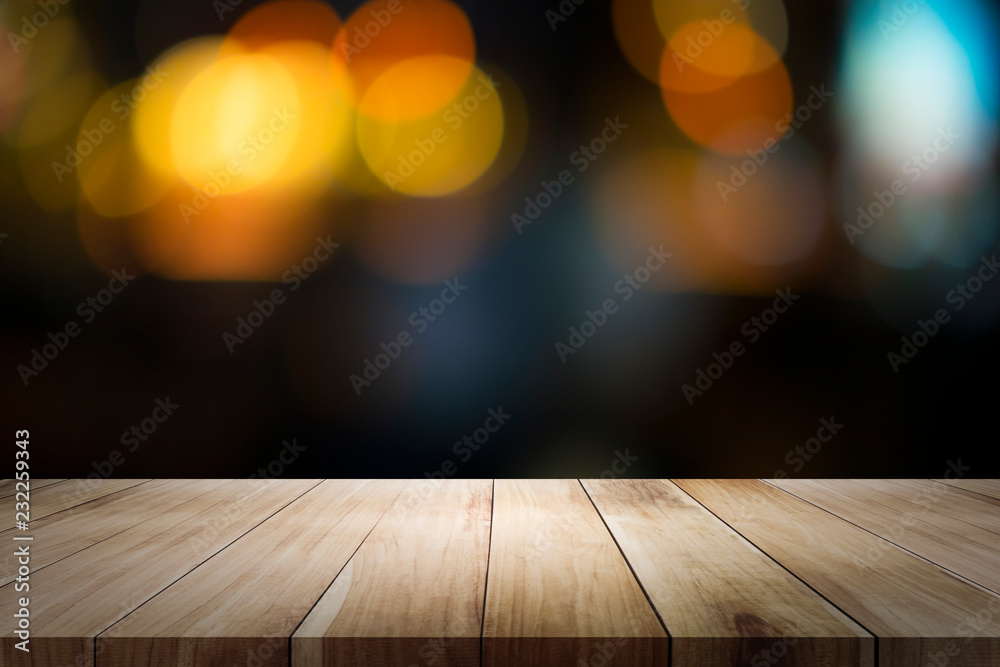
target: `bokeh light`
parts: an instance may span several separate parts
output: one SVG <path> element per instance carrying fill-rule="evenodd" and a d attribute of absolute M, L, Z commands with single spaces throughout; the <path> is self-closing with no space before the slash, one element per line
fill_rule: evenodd
<path fill-rule="evenodd" d="M 817 165 L 792 144 L 788 144 L 772 155 L 764 165 L 758 165 L 750 159 L 741 162 L 739 174 L 744 178 L 734 178 L 732 159 L 710 153 L 704 155 L 694 185 L 694 194 L 699 217 L 722 247 L 732 254 L 748 262 L 764 266 L 780 265 L 804 260 L 813 251 L 821 235 L 827 212 L 822 179 Z M 732 191 L 721 188 L 719 183 L 739 183 L 739 187 Z"/>
<path fill-rule="evenodd" d="M 263 280 L 279 281 L 286 270 L 306 253 L 323 227 L 320 222 L 328 213 L 297 197 L 279 197 L 270 193 L 244 192 L 208 201 L 188 221 L 180 211 L 181 206 L 197 207 L 197 193 L 180 186 L 160 205 L 144 212 L 136 225 L 130 230 L 131 244 L 145 268 L 167 278 L 182 280 Z"/>
<path fill-rule="evenodd" d="M 423 0 L 413 3 L 400 0 L 372 0 L 359 7 L 348 18 L 333 45 L 334 70 L 346 69 L 355 87 L 357 101 L 363 114 L 378 120 L 392 121 L 415 120 L 441 111 L 467 83 L 475 60 L 475 40 L 467 16 L 458 6 L 446 0 Z"/>
<path fill-rule="evenodd" d="M 612 24 L 617 42 L 624 56 L 635 70 L 651 82 L 658 83 L 660 75 L 660 63 L 666 40 L 658 28 L 653 8 L 653 3 L 649 0 L 612 0 Z"/>
<path fill-rule="evenodd" d="M 702 27 L 711 37 L 724 31 L 726 25 L 735 24 L 750 26 L 750 20 L 745 10 L 750 2 L 734 2 L 730 0 L 652 0 L 653 12 L 656 24 L 662 34 L 668 42 L 683 25 L 693 22 L 702 23 Z"/>
<path fill-rule="evenodd" d="M 309 213 L 332 193 L 371 200 L 392 207 L 398 197 L 443 197 L 479 184 L 467 197 L 484 195 L 515 168 L 527 139 L 527 109 L 517 85 L 509 77 L 512 140 L 505 144 L 504 104 L 492 79 L 476 66 L 475 38 L 466 12 L 448 0 L 375 0 L 358 7 L 344 22 L 328 4 L 314 0 L 272 0 L 235 14 L 227 33 L 174 40 L 133 79 L 113 81 L 110 89 L 94 68 L 71 11 L 62 12 L 41 30 L 4 69 L 0 121 L 5 141 L 16 148 L 27 192 L 46 210 L 78 208 L 78 236 L 92 261 L 105 272 L 121 257 L 168 278 L 242 280 L 271 276 L 284 247 L 298 247 L 303 231 L 314 227 Z M 439 267 L 454 267 L 472 260 L 485 237 L 480 204 L 468 199 L 464 225 L 448 227 L 463 250 L 447 261 L 427 244 Z M 146 3 L 137 14 L 136 29 L 145 49 L 184 31 Z M 404 282 L 423 281 L 419 273 L 373 258 L 371 269 Z M 385 238 L 373 233 L 370 258 L 387 257 Z M 375 211 L 375 229 L 400 229 L 387 216 Z M 16 11 L 5 11 L 4 22 L 22 20 Z M 422 146 L 427 155 L 411 155 Z M 386 175 L 399 170 L 398 181 Z"/>
<path fill-rule="evenodd" d="M 312 456 L 386 459 L 407 475 L 437 469 L 455 439 L 477 427 L 485 407 L 522 399 L 514 420 L 458 474 L 495 470 L 551 472 L 583 441 L 590 474 L 601 473 L 613 448 L 632 446 L 651 466 L 695 461 L 698 442 L 733 441 L 727 459 L 757 465 L 745 443 L 764 443 L 778 412 L 787 435 L 830 411 L 852 416 L 847 439 L 895 435 L 908 448 L 909 424 L 890 416 L 915 399 L 956 412 L 943 378 L 961 365 L 977 367 L 1000 323 L 998 300 L 984 294 L 960 313 L 897 378 L 884 355 L 928 317 L 995 252 L 1000 230 L 998 11 L 989 0 L 880 0 L 788 5 L 782 0 L 640 0 L 474 3 L 451 0 L 272 0 L 118 4 L 0 1 L 0 197 L 5 205 L 0 243 L 11 308 L 5 352 L 16 367 L 75 315 L 74 307 L 124 267 L 139 278 L 25 393 L 39 415 L 72 398 L 81 420 L 114 403 L 122 411 L 78 438 L 66 428 L 48 441 L 110 443 L 141 411 L 120 401 L 140 376 L 149 392 L 171 392 L 190 407 L 136 454 L 151 460 L 189 445 L 226 441 L 236 457 L 295 423 Z M 774 299 L 778 288 L 803 295 L 799 305 L 691 406 L 680 389 Z M 219 338 L 312 253 L 319 237 L 342 246 L 246 346 L 231 354 Z M 350 379 L 404 330 L 415 339 L 361 394 Z M 447 279 L 470 288 L 418 337 L 410 317 L 439 296 Z M 660 248 L 671 256 L 626 303 L 616 286 Z M 596 332 L 567 359 L 557 347 L 587 318 Z M 225 422 L 241 409 L 255 422 L 242 443 Z M 857 454 L 846 440 L 809 465 Z M 590 316 L 610 298 L 619 299 L 615 317 Z M 776 463 L 799 441 L 774 443 Z M 732 420 L 748 419 L 749 431 L 725 432 Z M 98 389 L 73 396 L 61 387 L 93 385 Z"/>
<path fill-rule="evenodd" d="M 297 87 L 291 74 L 274 58 L 256 53 L 224 57 L 193 78 L 178 98 L 171 120 L 171 151 L 176 166 L 182 177 L 195 187 L 206 189 L 212 184 L 228 193 L 238 192 L 258 185 L 275 175 L 289 158 L 301 129 L 298 121 L 302 113 Z"/>
<path fill-rule="evenodd" d="M 799 150 L 784 147 L 786 154 L 771 156 L 774 161 L 753 178 L 746 179 L 734 194 L 720 192 L 719 184 L 730 180 L 734 163 L 729 157 L 703 150 L 647 149 L 622 158 L 609 170 L 595 191 L 593 209 L 605 252 L 617 268 L 630 271 L 642 261 L 652 244 L 674 253 L 669 264 L 652 276 L 656 289 L 672 292 L 699 291 L 718 293 L 769 293 L 776 282 L 807 266 L 815 254 L 822 232 L 826 213 L 818 167 Z"/>
<path fill-rule="evenodd" d="M 841 108 L 843 126 L 854 144 L 864 148 L 867 158 L 881 160 L 890 168 L 896 169 L 915 153 L 927 148 L 939 130 L 950 126 L 962 135 L 976 140 L 957 143 L 943 158 L 944 163 L 962 165 L 989 155 L 987 149 L 996 139 L 995 110 L 988 101 L 995 98 L 998 85 L 995 79 L 987 84 L 984 75 L 992 63 L 986 61 L 990 51 L 969 50 L 965 44 L 976 43 L 977 28 L 964 22 L 950 26 L 938 12 L 945 3 L 930 2 L 923 4 L 898 27 L 891 23 L 894 5 L 887 2 L 853 3 L 844 49 Z M 950 13 L 964 13 L 969 21 L 987 22 L 988 18 L 976 0 L 961 0 L 948 5 Z M 936 178 L 944 178 L 951 169 L 935 167 Z"/>
<path fill-rule="evenodd" d="M 53 86 L 41 92 L 26 105 L 24 117 L 17 134 L 16 143 L 19 147 L 28 148 L 44 144 L 70 129 L 74 129 L 95 96 L 103 86 L 103 82 L 91 72 L 76 72 L 53 82 Z"/>
<path fill-rule="evenodd" d="M 92 207 L 103 216 L 116 217 L 136 213 L 154 204 L 167 193 L 177 180 L 172 175 L 150 168 L 140 156 L 132 134 L 130 120 L 136 101 L 136 91 L 144 91 L 142 79 L 134 79 L 118 85 L 103 94 L 85 115 L 75 144 L 81 153 L 86 149 L 87 155 L 81 158 L 77 173 L 82 193 Z"/>
<path fill-rule="evenodd" d="M 329 48 L 332 44 L 342 26 L 340 19 L 334 10 L 327 4 L 314 0 L 274 0 L 255 7 L 242 15 L 234 24 L 222 49 L 222 56 L 238 53 L 245 49 L 253 51 L 278 42 L 297 41 L 307 41 Z"/>
<path fill-rule="evenodd" d="M 499 91 L 500 99 L 503 116 L 503 134 L 499 150 L 489 168 L 480 177 L 461 192 L 462 196 L 472 196 L 476 194 L 489 192 L 504 183 L 519 165 L 525 152 L 529 136 L 530 120 L 526 99 L 516 80 L 504 71 L 489 63 L 480 69 L 489 72 L 488 78 Z"/>
<path fill-rule="evenodd" d="M 476 67 L 442 114 L 411 120 L 391 121 L 379 116 L 364 113 L 366 103 L 362 102 L 357 129 L 359 146 L 369 169 L 393 190 L 412 196 L 440 196 L 456 192 L 472 183 L 489 168 L 499 150 L 503 137 L 503 111 L 499 92 L 486 74 Z M 464 68 L 464 60 L 438 57 L 445 72 Z M 379 90 L 377 81 L 368 91 Z"/>
<path fill-rule="evenodd" d="M 71 208 L 78 201 L 79 192 L 77 168 L 89 155 L 87 146 L 78 145 L 78 128 L 86 111 L 105 88 L 105 81 L 91 70 L 76 70 L 70 63 L 65 63 L 68 73 L 64 76 L 57 75 L 50 88 L 43 89 L 25 103 L 19 118 L 11 128 L 14 139 L 12 143 L 20 148 L 18 154 L 21 176 L 30 195 L 42 209 L 52 211 Z"/>
<path fill-rule="evenodd" d="M 701 22 L 690 22 L 685 24 L 672 36 L 663 52 L 660 75 L 660 85 L 668 91 L 686 93 L 702 93 L 716 91 L 732 84 L 745 75 L 758 73 L 775 64 L 779 58 L 778 53 L 751 28 L 737 24 L 728 26 L 714 38 L 709 46 L 693 57 L 689 48 L 706 30 Z"/>
<path fill-rule="evenodd" d="M 151 166 L 165 172 L 176 173 L 173 156 L 171 126 L 172 118 L 178 99 L 192 80 L 217 60 L 223 41 L 221 37 L 200 37 L 178 44 L 161 55 L 149 66 L 152 71 L 165 73 L 163 80 L 140 101 L 133 115 L 133 130 L 137 147 L 144 160 Z"/>
<path fill-rule="evenodd" d="M 779 58 L 771 66 L 760 72 L 740 77 L 730 84 L 716 90 L 700 93 L 677 93 L 666 88 L 662 89 L 664 100 L 671 117 L 681 130 L 695 142 L 726 154 L 741 155 L 750 150 L 760 149 L 767 141 L 778 141 L 788 129 L 787 120 L 793 108 L 792 88 L 790 78 L 783 62 Z M 664 69 L 673 65 L 664 60 Z"/>
<path fill-rule="evenodd" d="M 5 32 L 10 50 L 21 64 L 26 84 L 26 94 L 31 97 L 50 87 L 57 78 L 63 77 L 72 72 L 91 71 L 90 47 L 83 38 L 75 19 L 67 15 L 56 15 L 26 44 L 17 43 L 16 53 L 10 35 L 23 31 L 23 17 L 38 10 L 30 4 L 23 4 L 25 15 L 12 10 L 9 24 L 21 27 L 18 31 L 10 30 Z M 15 3 L 4 3 L 2 9 L 15 9 Z"/>
<path fill-rule="evenodd" d="M 330 48 L 309 41 L 282 41 L 261 48 L 258 52 L 269 56 L 285 67 L 294 80 L 299 99 L 299 117 L 293 120 L 299 129 L 287 158 L 280 169 L 275 172 L 269 182 L 272 187 L 321 188 L 329 181 L 342 179 L 346 170 L 351 166 L 349 144 L 354 142 L 353 131 L 354 113 L 350 101 L 351 92 L 349 80 L 335 76 L 329 68 Z"/>
<path fill-rule="evenodd" d="M 708 2 L 653 0 L 616 0 L 611 8 L 616 41 L 626 59 L 643 76 L 659 85 L 665 107 L 676 126 L 695 144 L 724 154 L 739 155 L 780 139 L 787 131 L 793 100 L 791 79 L 782 59 L 788 44 L 788 18 L 782 0 L 763 0 L 751 3 L 738 0 L 712 0 Z"/>
<path fill-rule="evenodd" d="M 972 265 L 995 240 L 999 215 L 996 171 L 989 159 L 997 144 L 997 45 L 991 34 L 998 25 L 996 12 L 977 0 L 962 0 L 953 3 L 929 2 L 904 8 L 887 2 L 851 4 L 841 70 L 840 128 L 847 148 L 837 166 L 840 218 L 849 243 L 868 259 L 894 269 L 917 269 L 938 261 L 957 267 Z"/>

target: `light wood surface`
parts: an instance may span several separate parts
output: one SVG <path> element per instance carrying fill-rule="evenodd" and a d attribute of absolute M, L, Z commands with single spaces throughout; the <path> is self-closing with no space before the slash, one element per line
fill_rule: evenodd
<path fill-rule="evenodd" d="M 685 491 L 878 638 L 879 667 L 904 667 L 931 664 L 938 652 L 948 658 L 950 666 L 979 667 L 1000 663 L 1000 597 L 833 515 L 760 480 L 674 480 Z M 961 648 L 959 655 L 947 656 L 949 647 Z M 981 611 L 986 615 L 976 620 Z"/>
<path fill-rule="evenodd" d="M 0 498 L 4 498 L 8 496 L 13 496 L 16 492 L 16 479 L 0 479 Z M 57 483 L 66 480 L 60 479 L 35 479 L 30 480 L 29 489 L 31 491 L 37 490 L 49 485 Z"/>
<path fill-rule="evenodd" d="M 958 479 L 950 480 L 940 479 L 934 481 L 991 497 L 996 499 L 1000 499 L 1000 480 L 994 479 Z"/>
<path fill-rule="evenodd" d="M 297 499 L 221 551 L 101 635 L 98 640 L 99 667 L 163 667 L 186 661 L 210 660 L 226 664 L 244 662 L 252 653 L 269 654 L 267 660 L 288 661 L 288 638 L 355 552 L 405 482 L 394 480 L 325 481 Z"/>
<path fill-rule="evenodd" d="M 982 526 L 996 527 L 1000 512 L 996 503 L 988 499 L 969 499 L 965 491 L 923 480 L 918 482 L 895 480 L 772 480 L 772 484 L 806 501 L 817 505 L 879 536 L 996 592 L 1000 592 L 1000 535 Z"/>
<path fill-rule="evenodd" d="M 1000 663 L 1000 596 L 985 587 L 998 571 L 998 498 L 944 481 L 928 480 L 102 480 L 85 490 L 76 479 L 31 488 L 33 518 L 27 531 L 1 530 L 0 667 L 280 667 L 386 665 L 393 667 L 570 667 L 747 665 L 751 666 L 997 667 Z M 15 650 L 15 614 L 22 594 L 30 600 L 31 653 Z M 16 547 L 30 546 L 30 576 L 18 580 Z M 30 592 L 13 590 L 30 580 Z"/>
<path fill-rule="evenodd" d="M 30 512 L 31 523 L 53 514 L 138 485 L 150 481 L 146 479 L 83 479 L 81 480 L 65 480 L 40 487 L 33 486 L 29 494 Z M 5 517 L 14 517 L 16 495 L 0 499 L 0 513 Z"/>
<path fill-rule="evenodd" d="M 490 537 L 492 480 L 410 481 L 299 628 L 292 640 L 295 667 L 317 667 L 321 665 L 384 665 L 388 667 L 407 667 L 428 661 L 439 667 L 478 667 Z"/>
<path fill-rule="evenodd" d="M 94 637 L 115 623 L 278 510 L 317 484 L 319 480 L 245 480 L 199 482 L 207 491 L 195 489 L 187 500 L 162 511 L 156 516 L 48 566 L 33 575 L 30 586 L 32 646 L 49 653 L 62 663 L 73 664 L 81 657 L 90 661 L 94 652 Z M 12 667 L 32 664 L 30 654 L 14 649 L 14 638 L 7 633 L 0 641 L 0 662 Z M 0 589 L 0 618 L 11 619 L 18 603 L 11 583 Z"/>
<path fill-rule="evenodd" d="M 483 636 L 484 666 L 524 664 L 576 665 L 581 659 L 586 665 L 594 655 L 610 652 L 616 665 L 665 664 L 668 658 L 668 637 L 589 498 L 576 480 L 495 480 L 492 532 Z"/>
<path fill-rule="evenodd" d="M 31 569 L 36 571 L 135 526 L 191 501 L 197 495 L 224 483 L 217 480 L 157 480 L 144 484 L 135 486 L 30 523 L 28 534 L 34 537 L 32 548 Z M 0 586 L 10 583 L 16 575 L 17 564 L 11 549 L 0 562 Z M 11 542 L 15 529 L 0 532 L 0 543 Z"/>
<path fill-rule="evenodd" d="M 671 664 L 675 667 L 701 667 L 758 662 L 778 643 L 786 667 L 811 667 L 829 659 L 838 665 L 874 665 L 874 639 L 864 630 L 739 535 L 668 480 L 638 480 L 626 485 L 611 480 L 584 480 L 584 485 L 664 622 L 671 637 Z"/>
<path fill-rule="evenodd" d="M 868 487 L 894 497 L 904 502 L 905 511 L 914 510 L 923 507 L 932 507 L 933 511 L 928 515 L 927 519 L 936 519 L 944 522 L 953 521 L 968 524 L 1000 535 L 1000 500 L 959 488 L 924 479 L 913 480 L 901 479 L 891 480 L 857 480 Z M 935 499 L 942 499 L 946 497 L 948 502 L 937 503 Z"/>

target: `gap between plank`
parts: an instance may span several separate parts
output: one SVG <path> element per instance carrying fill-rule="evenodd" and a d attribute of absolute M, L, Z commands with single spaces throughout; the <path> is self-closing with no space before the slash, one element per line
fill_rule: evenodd
<path fill-rule="evenodd" d="M 924 481 L 930 482 L 929 486 L 918 487 L 923 491 L 931 492 L 935 484 L 945 488 L 944 492 L 961 499 L 975 501 L 979 499 L 969 497 L 967 493 L 973 493 L 961 487 L 957 487 L 931 480 L 915 479 L 911 480 L 903 479 L 889 481 L 911 481 L 917 484 Z M 911 504 L 916 504 L 912 499 L 915 494 L 908 494 L 898 491 L 878 488 L 873 490 L 878 493 L 886 495 L 898 501 Z M 996 528 L 983 526 L 963 518 L 958 518 L 959 521 L 973 528 L 991 533 L 1000 537 L 1000 533 Z M 1000 502 L 988 502 L 992 509 L 996 510 L 1000 509 Z M 876 480 L 862 479 L 861 481 L 882 481 Z M 1000 501 L 1000 499 L 994 499 L 987 496 L 992 501 Z M 925 511 L 929 511 L 931 507 L 924 507 Z"/>
<path fill-rule="evenodd" d="M 583 491 L 594 508 L 596 512 L 612 539 L 626 563 L 629 569 L 655 615 L 667 635 L 668 640 L 667 653 L 668 658 L 666 667 L 670 667 L 673 658 L 672 653 L 672 636 L 661 616 L 658 610 L 652 601 L 644 586 L 617 540 L 594 501 L 583 484 L 581 479 L 577 479 Z M 624 483 L 630 482 L 630 480 L 620 480 Z"/>
<path fill-rule="evenodd" d="M 32 572 L 40 571 L 57 563 L 61 562 L 61 561 L 81 553 L 96 546 L 101 543 L 125 532 L 130 529 L 143 524 L 152 519 L 149 519 L 133 525 L 124 527 L 122 530 L 106 537 L 78 550 L 78 551 L 70 553 L 62 557 L 47 564 L 32 570 Z M 38 520 L 45 520 L 62 512 L 72 508 L 68 508 L 65 510 L 60 510 L 60 512 L 53 513 L 52 515 L 48 515 Z M 130 487 L 128 489 L 124 489 L 121 491 L 125 491 L 136 487 Z M 7 531 L 2 532 L 4 533 L 0 533 L 1 538 Z M 88 503 L 84 503 L 80 505 L 74 507 L 78 507 Z M 87 502 L 92 502 L 99 499 L 95 499 Z M 8 529 L 12 531 L 15 529 Z M 147 481 L 153 481 L 152 479 Z M 122 492 L 120 491 L 115 493 Z"/>
<path fill-rule="evenodd" d="M 35 521 L 47 520 L 51 517 L 55 517 L 64 512 L 83 506 L 101 499 L 110 498 L 120 493 L 138 488 L 147 483 L 154 481 L 154 479 L 147 479 L 131 486 L 123 488 L 103 496 L 99 496 L 75 505 L 70 506 L 44 516 Z M 14 531 L 14 527 L 0 532 L 0 537 L 9 532 Z M 46 485 L 38 488 L 46 488 L 54 485 Z M 71 481 L 69 480 L 61 480 L 64 481 Z"/>
<path fill-rule="evenodd" d="M 488 582 L 489 565 L 491 557 L 492 541 L 492 533 L 495 499 L 495 478 L 491 482 L 491 503 L 490 526 L 487 554 L 487 563 L 484 581 L 484 599 L 482 611 L 480 643 L 480 653 L 479 666 L 483 667 L 485 649 L 484 644 L 485 619 Z"/>
<path fill-rule="evenodd" d="M 756 543 L 723 519 L 710 508 L 696 498 L 685 489 L 671 480 L 665 480 L 687 495 L 717 519 L 766 556 L 825 601 L 859 626 L 873 638 L 873 667 L 879 667 L 879 637 L 868 628 L 824 595 L 766 551 L 763 547 Z"/>
<path fill-rule="evenodd" d="M 953 575 L 974 586 L 982 589 L 993 594 L 1000 595 L 1000 592 L 991 589 L 922 555 L 896 543 L 889 539 L 875 533 L 824 507 L 817 505 L 806 499 L 802 498 L 787 490 L 767 482 L 767 480 L 761 480 L 778 490 L 784 492 L 800 501 L 813 506 L 835 517 L 872 535 L 877 538 L 886 542 L 901 550 L 911 554 Z"/>
<path fill-rule="evenodd" d="M 390 501 L 386 503 L 381 513 L 368 532 L 335 575 L 300 620 L 290 632 L 287 639 L 288 643 L 288 663 L 289 667 L 293 664 L 292 641 L 294 635 L 301 626 L 304 621 L 312 612 L 316 606 L 353 558 L 392 506 L 401 495 L 410 480 L 406 483 L 402 484 L 397 492 Z"/>
<path fill-rule="evenodd" d="M 326 480 L 320 480 L 319 482 L 277 509 L 269 515 L 224 546 L 213 553 L 179 577 L 162 588 L 119 619 L 94 636 L 94 648 L 95 656 L 94 667 L 98 667 L 97 658 L 97 639 L 111 628 L 152 600 L 164 591 L 178 582 L 219 554 L 230 547 L 245 536 L 262 525 L 278 513 L 320 485 Z"/>
<path fill-rule="evenodd" d="M 927 478 L 930 482 L 941 484 L 950 488 L 963 491 L 987 498 L 991 500 L 1000 500 L 1000 499 L 985 493 L 977 491 L 953 484 L 949 482 L 931 478 Z"/>
<path fill-rule="evenodd" d="M 71 481 L 72 478 L 68 478 L 66 479 L 52 479 L 49 483 L 40 485 L 35 487 L 29 487 L 29 492 L 34 489 L 39 489 L 44 488 L 66 481 Z M 15 485 L 15 490 L 10 493 L 6 495 L 0 496 L 0 499 L 16 496 L 17 491 Z M 13 478 L 5 478 L 7 479 L 11 479 L 11 481 L 20 481 Z"/>

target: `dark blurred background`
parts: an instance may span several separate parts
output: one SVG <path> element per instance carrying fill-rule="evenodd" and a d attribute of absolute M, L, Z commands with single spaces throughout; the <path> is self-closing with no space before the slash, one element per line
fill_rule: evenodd
<path fill-rule="evenodd" d="M 489 145 L 493 109 L 476 113 L 440 147 L 459 151 L 393 191 L 385 184 L 383 165 L 397 166 L 399 136 L 428 136 L 441 120 L 386 118 L 347 93 L 343 124 L 315 130 L 332 115 L 330 98 L 299 91 L 301 134 L 283 150 L 309 164 L 289 184 L 279 182 L 292 163 L 252 162 L 254 184 L 224 192 L 184 221 L 207 158 L 188 156 L 189 138 L 164 140 L 160 163 L 148 152 L 186 116 L 217 118 L 209 133 L 243 123 L 281 87 L 234 78 L 228 112 L 191 99 L 180 64 L 166 79 L 181 111 L 130 112 L 125 122 L 61 181 L 54 167 L 148 67 L 201 35 L 194 50 L 264 49 L 287 37 L 280 21 L 239 22 L 263 2 L 60 3 L 33 38 L 0 44 L 0 292 L 4 306 L 0 346 L 4 430 L 30 429 L 33 477 L 232 477 L 263 474 L 291 477 L 591 477 L 612 475 L 638 477 L 940 477 L 959 459 L 969 477 L 995 477 L 998 286 L 988 260 L 997 252 L 997 12 L 989 3 L 752 2 L 690 3 L 516 0 L 476 3 L 457 0 L 475 37 L 474 70 L 493 75 L 503 117 L 500 147 Z M 20 35 L 45 2 L 0 2 L 3 33 Z M 347 40 L 368 12 L 387 3 L 331 2 Z M 227 336 L 277 289 L 282 299 L 241 344 Z M 324 34 L 305 2 L 267 10 L 305 18 L 287 25 Z M 898 178 L 902 186 L 866 230 L 857 219 Z M 573 178 L 531 222 L 528 199 L 543 205 L 564 170 Z M 605 150 L 591 161 L 577 152 L 610 126 Z M 423 46 L 391 32 L 387 59 Z M 601 327 L 582 324 L 610 298 L 615 306 Z M 119 292 L 103 291 L 122 269 L 135 277 Z M 701 79 L 665 73 L 676 56 Z M 401 0 L 399 17 L 417 17 L 422 0 Z M 778 121 L 806 105 L 791 136 Z M 317 72 L 304 65 L 290 74 L 299 87 Z M 161 167 L 171 157 L 186 162 L 168 179 Z M 646 264 L 650 249 L 662 246 L 669 259 Z M 334 40 L 329 75 L 341 77 Z M 340 247 L 315 254 L 319 237 Z M 734 22 L 711 23 L 731 9 Z M 926 153 L 926 169 L 908 161 Z M 726 357 L 736 340 L 744 353 Z M 403 331 L 412 343 L 394 348 Z M 79 335 L 61 337 L 76 322 Z"/>

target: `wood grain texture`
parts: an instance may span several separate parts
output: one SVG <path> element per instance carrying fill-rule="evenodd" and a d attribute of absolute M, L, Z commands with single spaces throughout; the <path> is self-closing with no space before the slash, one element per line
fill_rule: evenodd
<path fill-rule="evenodd" d="M 398 480 L 328 480 L 308 492 L 208 560 L 98 637 L 99 667 L 164 667 L 187 661 L 193 664 L 229 664 L 245 662 L 250 654 L 282 665 L 289 660 L 289 638 L 350 558 L 406 483 Z"/>
<path fill-rule="evenodd" d="M 53 514 L 138 485 L 151 480 L 145 479 L 83 479 L 81 480 L 67 480 L 37 488 L 32 488 L 29 497 L 31 523 Z M 4 516 L 14 516 L 16 496 L 0 499 L 0 513 Z"/>
<path fill-rule="evenodd" d="M 798 497 L 815 504 L 889 541 L 928 559 L 995 592 L 1000 592 L 1000 534 L 984 528 L 983 524 L 998 528 L 1000 512 L 992 499 L 970 500 L 964 491 L 925 480 L 917 482 L 897 480 L 772 480 L 772 484 Z"/>
<path fill-rule="evenodd" d="M 940 664 L 933 661 L 946 658 L 948 667 L 979 667 L 1000 664 L 1000 597 L 837 517 L 760 480 L 674 480 L 684 490 L 877 637 L 880 667 L 906 667 Z"/>
<path fill-rule="evenodd" d="M 478 667 L 490 534 L 492 487 L 491 480 L 415 480 L 409 482 L 298 629 L 292 639 L 293 667 L 353 665 L 408 667 L 414 664 L 433 664 L 438 667 Z"/>
<path fill-rule="evenodd" d="M 34 538 L 31 560 L 32 569 L 37 571 L 74 553 L 78 552 L 185 503 L 223 482 L 214 480 L 158 480 L 138 485 L 30 523 L 30 533 Z M 10 583 L 16 575 L 17 563 L 11 549 L 0 562 L 0 586 Z M 0 543 L 10 542 L 15 530 L 0 531 Z"/>
<path fill-rule="evenodd" d="M 8 496 L 13 496 L 16 491 L 16 479 L 0 479 L 0 498 L 4 498 Z M 30 481 L 29 489 L 32 491 L 66 480 L 62 479 L 34 479 Z"/>
<path fill-rule="evenodd" d="M 867 486 L 895 497 L 908 503 L 907 509 L 922 507 L 913 500 L 925 497 L 945 500 L 934 507 L 928 518 L 940 519 L 945 523 L 958 522 L 981 528 L 1000 535 L 1000 500 L 959 488 L 924 479 L 913 480 L 901 479 L 889 480 L 858 480 Z"/>
<path fill-rule="evenodd" d="M 154 480 L 136 484 L 106 479 L 84 492 L 75 479 L 32 489 L 32 505 L 49 514 L 31 522 L 31 654 L 14 650 L 15 575 L 14 530 L 0 531 L 0 543 L 7 542 L 0 596 L 0 666 L 67 667 L 277 667 L 281 665 L 387 665 L 399 667 L 516 666 L 737 665 L 786 667 L 872 664 L 872 643 L 880 667 L 997 667 L 1000 663 L 1000 596 L 940 564 L 967 548 L 962 565 L 985 577 L 998 566 L 1000 499 L 934 480 L 775 481 L 749 480 L 242 480 Z"/>
<path fill-rule="evenodd" d="M 996 479 L 939 479 L 934 481 L 977 493 L 997 499 L 1000 499 L 1000 480 Z"/>
<path fill-rule="evenodd" d="M 786 667 L 814 667 L 818 665 L 874 665 L 874 638 L 669 481 L 661 480 L 635 480 L 625 484 L 615 480 L 583 480 L 583 485 L 607 524 L 671 635 L 671 664 L 675 667 L 708 667 L 765 662 L 768 657 L 779 657 Z"/>
<path fill-rule="evenodd" d="M 32 648 L 47 652 L 60 664 L 74 665 L 79 659 L 89 664 L 95 652 L 94 637 L 118 621 L 282 507 L 318 484 L 319 480 L 243 480 L 198 482 L 206 491 L 192 490 L 185 501 L 161 511 L 159 515 L 59 561 L 33 574 L 30 588 Z M 32 654 L 13 649 L 15 639 L 9 631 L 11 620 L 3 622 L 7 631 L 0 640 L 0 664 L 12 667 L 31 665 Z M 13 619 L 16 603 L 13 583 L 0 588 L 0 618 Z"/>
<path fill-rule="evenodd" d="M 495 480 L 493 519 L 483 637 L 483 664 L 488 667 L 504 665 L 563 665 L 596 664 L 606 661 L 621 666 L 656 665 L 668 664 L 669 639 L 592 503 L 576 480 Z"/>

